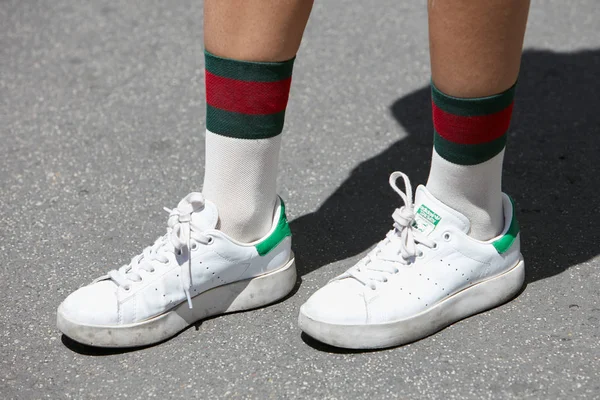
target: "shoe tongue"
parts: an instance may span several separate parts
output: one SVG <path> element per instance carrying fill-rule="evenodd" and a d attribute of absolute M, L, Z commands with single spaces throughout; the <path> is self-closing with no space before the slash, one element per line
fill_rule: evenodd
<path fill-rule="evenodd" d="M 470 229 L 470 221 L 465 216 L 449 207 L 438 200 L 429 192 L 425 186 L 419 185 L 416 192 L 414 205 L 415 215 L 413 226 L 418 230 L 428 236 L 435 230 L 443 231 L 448 227 L 458 228 L 465 233 L 468 233 Z"/>
<path fill-rule="evenodd" d="M 191 221 L 193 225 L 201 231 L 215 229 L 218 223 L 219 218 L 218 215 L 218 211 L 216 205 L 210 201 L 206 200 L 203 208 L 191 214 Z"/>

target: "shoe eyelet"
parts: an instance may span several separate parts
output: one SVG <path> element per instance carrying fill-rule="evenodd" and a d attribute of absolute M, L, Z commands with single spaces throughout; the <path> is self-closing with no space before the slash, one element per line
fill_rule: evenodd
<path fill-rule="evenodd" d="M 123 287 L 124 290 L 128 292 L 131 290 L 131 286 L 127 286 Z"/>
<path fill-rule="evenodd" d="M 157 271 L 155 270 L 157 269 L 153 268 L 149 271 L 147 271 L 151 274 L 153 274 Z"/>
<path fill-rule="evenodd" d="M 383 282 L 386 283 L 388 282 L 388 280 L 386 277 Z"/>
<path fill-rule="evenodd" d="M 433 244 L 432 248 L 433 250 L 437 250 L 439 246 L 438 246 L 437 242 Z"/>
<path fill-rule="evenodd" d="M 424 252 L 420 251 L 417 255 L 417 258 L 421 259 L 424 258 Z"/>
<path fill-rule="evenodd" d="M 177 249 L 176 254 L 179 256 L 183 255 L 182 254 L 182 250 L 181 249 Z"/>
<path fill-rule="evenodd" d="M 451 236 L 449 232 L 445 232 L 443 235 L 443 239 L 446 241 L 450 241 L 451 240 Z"/>
<path fill-rule="evenodd" d="M 198 248 L 198 247 L 197 243 L 193 243 L 191 247 L 191 250 L 194 251 Z"/>
<path fill-rule="evenodd" d="M 209 236 L 208 239 L 207 244 L 209 244 L 209 245 L 213 243 L 214 242 L 214 238 L 211 236 Z"/>
<path fill-rule="evenodd" d="M 397 268 L 394 269 L 394 274 L 395 274 L 399 273 L 399 269 Z"/>

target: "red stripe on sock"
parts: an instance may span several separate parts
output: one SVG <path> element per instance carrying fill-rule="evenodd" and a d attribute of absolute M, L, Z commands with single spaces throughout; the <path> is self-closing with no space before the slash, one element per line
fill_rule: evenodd
<path fill-rule="evenodd" d="M 513 107 L 513 103 L 499 112 L 487 115 L 475 116 L 462 116 L 451 114 L 442 110 L 432 102 L 433 116 L 433 121 L 435 129 L 440 136 L 454 143 L 461 144 L 480 144 L 489 142 L 498 138 L 507 132 L 510 122 Z"/>
<path fill-rule="evenodd" d="M 277 113 L 285 110 L 287 105 L 291 83 L 291 77 L 275 82 L 262 82 L 244 81 L 218 76 L 206 71 L 205 75 L 206 91 L 206 97 L 207 103 L 213 107 L 239 113 L 254 115 L 261 115 Z"/>

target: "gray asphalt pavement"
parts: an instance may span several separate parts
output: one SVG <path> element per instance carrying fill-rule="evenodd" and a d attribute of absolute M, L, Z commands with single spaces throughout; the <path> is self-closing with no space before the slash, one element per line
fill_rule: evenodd
<path fill-rule="evenodd" d="M 440 399 L 534 398 L 545 399 L 600 398 L 600 192 L 600 10 L 597 0 L 533 2 L 517 102 L 508 148 L 504 186 L 516 199 L 522 228 L 528 277 L 526 288 L 518 298 L 504 306 L 460 322 L 425 340 L 395 349 L 373 352 L 346 352 L 322 346 L 303 336 L 295 324 L 299 307 L 313 291 L 349 266 L 388 231 L 391 213 L 400 201 L 386 185 L 388 174 L 397 168 L 409 174 L 415 184 L 426 179 L 431 146 L 426 6 L 424 1 L 317 1 L 297 62 L 281 163 L 280 188 L 289 210 L 301 278 L 294 295 L 269 308 L 207 320 L 161 345 L 129 352 L 94 351 L 64 339 L 55 328 L 55 309 L 67 294 L 108 270 L 121 265 L 164 232 L 167 216 L 162 207 L 173 207 L 188 191 L 199 190 L 203 175 L 204 91 L 203 87 L 202 2 L 188 0 L 74 1 L 2 0 L 0 4 L 0 399 L 137 399 L 160 398 L 353 399 L 407 398 Z"/>

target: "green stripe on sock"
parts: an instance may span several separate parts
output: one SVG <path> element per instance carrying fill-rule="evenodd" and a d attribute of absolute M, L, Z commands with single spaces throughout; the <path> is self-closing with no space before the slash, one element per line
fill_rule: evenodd
<path fill-rule="evenodd" d="M 206 128 L 211 132 L 225 136 L 234 138 L 247 139 L 261 139 L 273 137 L 278 135 L 282 132 L 284 124 L 285 110 L 277 113 L 265 115 L 254 115 L 238 113 L 224 110 L 207 105 L 206 122 Z"/>
<path fill-rule="evenodd" d="M 509 89 L 502 93 L 486 97 L 478 98 L 459 98 L 447 95 L 438 90 L 431 81 L 432 98 L 434 103 L 442 110 L 451 114 L 463 116 L 476 116 L 492 114 L 501 111 L 510 105 L 514 98 L 516 83 Z"/>
<path fill-rule="evenodd" d="M 249 62 L 230 59 L 217 56 L 205 51 L 205 68 L 213 74 L 229 78 L 245 81 L 268 82 L 275 82 L 291 77 L 295 58 L 281 62 Z"/>
<path fill-rule="evenodd" d="M 506 134 L 490 142 L 479 144 L 458 144 L 447 140 L 434 131 L 434 148 L 439 155 L 450 162 L 455 164 L 466 165 L 473 165 L 482 163 L 492 158 L 503 150 L 506 144 Z"/>

